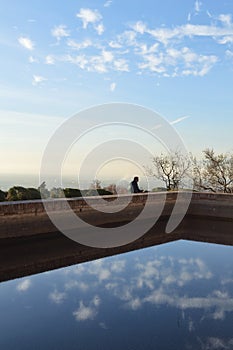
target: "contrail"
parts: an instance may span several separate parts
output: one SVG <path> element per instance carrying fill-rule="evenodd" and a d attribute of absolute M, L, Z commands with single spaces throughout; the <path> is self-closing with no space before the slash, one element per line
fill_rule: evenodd
<path fill-rule="evenodd" d="M 188 118 L 190 118 L 190 116 L 185 116 L 178 118 L 175 120 L 169 123 L 172 124 L 170 125 L 176 124 Z"/>

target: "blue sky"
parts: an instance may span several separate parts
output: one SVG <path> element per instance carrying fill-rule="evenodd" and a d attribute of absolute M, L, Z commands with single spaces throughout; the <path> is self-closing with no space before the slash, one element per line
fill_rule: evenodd
<path fill-rule="evenodd" d="M 198 154 L 206 147 L 212 147 L 218 152 L 232 151 L 233 109 L 232 89 L 233 76 L 233 4 L 231 0 L 224 1 L 202 0 L 165 0 L 125 1 L 121 0 L 105 1 L 28 1 L 0 1 L 1 8 L 0 41 L 1 48 L 0 65 L 1 69 L 0 80 L 1 165 L 3 174 L 38 173 L 42 154 L 50 136 L 63 121 L 81 110 L 94 105 L 110 102 L 126 102 L 138 104 L 154 110 L 171 122 L 182 138 L 189 151 Z"/>

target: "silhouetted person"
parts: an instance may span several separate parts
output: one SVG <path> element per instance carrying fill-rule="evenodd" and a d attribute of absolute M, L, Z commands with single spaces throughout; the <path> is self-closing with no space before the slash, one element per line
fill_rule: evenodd
<path fill-rule="evenodd" d="M 139 179 L 136 175 L 131 183 L 131 193 L 140 193 L 144 191 L 139 189 L 141 188 L 138 187 L 138 183 Z"/>

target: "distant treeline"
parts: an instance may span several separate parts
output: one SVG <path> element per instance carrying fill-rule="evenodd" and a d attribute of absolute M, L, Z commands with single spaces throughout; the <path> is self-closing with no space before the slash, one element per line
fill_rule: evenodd
<path fill-rule="evenodd" d="M 50 190 L 47 189 L 45 183 L 37 188 L 27 188 L 20 186 L 15 186 L 11 187 L 8 191 L 4 191 L 0 190 L 0 201 L 12 201 L 31 200 L 51 198 L 68 198 L 88 196 L 103 195 L 112 195 L 112 192 L 106 190 L 101 188 L 99 189 L 89 189 L 80 191 L 79 189 L 71 188 L 53 188 Z"/>

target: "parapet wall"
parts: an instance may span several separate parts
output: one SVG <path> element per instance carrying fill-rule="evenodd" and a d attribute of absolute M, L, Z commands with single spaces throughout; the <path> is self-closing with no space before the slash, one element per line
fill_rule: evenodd
<path fill-rule="evenodd" d="M 116 205 L 125 205 L 126 208 L 113 215 L 99 212 L 93 209 L 83 198 L 61 199 L 53 199 L 46 200 L 46 206 L 48 210 L 65 215 L 65 211 L 70 208 L 78 215 L 88 221 L 90 219 L 92 224 L 104 224 L 112 222 L 123 222 L 133 220 L 143 208 L 148 199 L 151 206 L 161 205 L 161 201 L 165 202 L 164 209 L 162 215 L 169 216 L 176 201 L 178 192 L 161 192 L 159 193 L 141 194 L 129 195 L 94 197 L 88 197 L 89 204 L 97 206 L 107 206 L 110 202 L 115 205 L 114 202 L 117 198 Z M 0 238 L 9 238 L 53 232 L 58 230 L 51 222 L 47 214 L 42 200 L 34 200 L 32 201 L 0 202 Z M 194 192 L 186 215 L 192 216 L 211 217 L 233 221 L 233 194 L 221 194 L 201 192 Z M 181 199 L 185 199 L 191 192 L 179 192 Z"/>
<path fill-rule="evenodd" d="M 20 201 L 0 202 L 0 216 L 16 215 L 23 214 L 32 214 L 36 215 L 40 213 L 44 213 L 45 209 L 42 200 L 23 200 L 25 201 Z M 85 200 L 85 199 L 77 197 L 79 198 L 73 198 L 65 199 L 61 198 L 57 199 L 51 199 L 43 200 L 46 202 L 47 206 L 51 205 L 51 209 L 55 211 L 60 210 L 66 210 L 67 206 L 67 201 L 72 209 L 91 209 Z M 214 193 L 198 192 L 193 192 L 192 195 L 192 201 L 196 200 L 220 202 L 231 204 L 233 203 L 233 194 Z M 176 200 L 177 194 L 179 192 L 157 192 L 150 195 L 150 201 L 155 201 L 162 200 L 166 194 L 166 200 Z M 105 196 L 101 196 L 101 200 L 104 199 L 107 203 L 113 201 L 118 198 L 120 204 L 127 203 L 130 196 L 128 195 L 121 195 L 118 197 L 114 195 L 109 195 Z M 146 202 L 148 195 L 146 194 L 135 194 L 132 196 L 131 205 L 142 204 Z M 97 197 L 88 197 L 88 201 L 92 202 L 94 204 L 98 204 L 99 198 Z M 188 192 L 181 192 L 185 195 Z"/>

